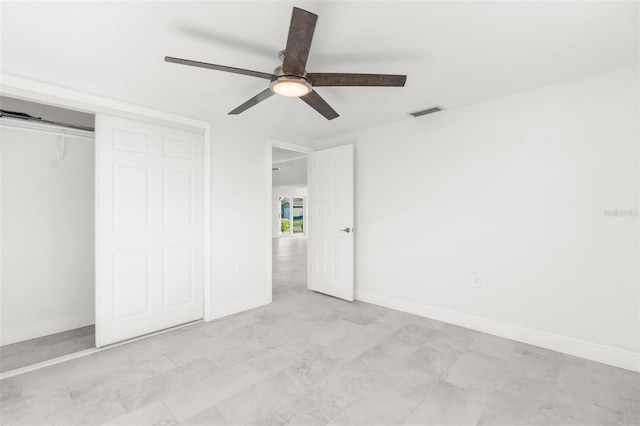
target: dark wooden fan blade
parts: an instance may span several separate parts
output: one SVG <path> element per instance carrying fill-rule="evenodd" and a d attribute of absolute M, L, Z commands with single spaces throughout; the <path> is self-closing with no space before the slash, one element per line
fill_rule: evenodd
<path fill-rule="evenodd" d="M 404 87 L 406 80 L 406 75 L 369 74 L 330 73 L 310 73 L 306 76 L 311 82 L 313 86 L 373 86 L 396 87 Z"/>
<path fill-rule="evenodd" d="M 293 7 L 293 10 L 283 63 L 283 69 L 285 73 L 300 75 L 304 73 L 311 44 L 317 19 L 317 15 L 301 9 Z"/>
<path fill-rule="evenodd" d="M 306 95 L 301 97 L 302 100 L 324 116 L 327 120 L 331 120 L 340 116 L 314 89 Z"/>
<path fill-rule="evenodd" d="M 270 88 L 268 88 L 262 92 L 247 101 L 227 114 L 232 115 L 236 115 L 241 113 L 261 102 L 265 100 L 273 95 L 273 93 Z"/>
<path fill-rule="evenodd" d="M 271 74 L 249 70 L 225 66 L 189 60 L 165 56 L 165 61 L 168 62 L 198 67 L 227 72 L 251 76 L 271 80 L 274 76 Z"/>

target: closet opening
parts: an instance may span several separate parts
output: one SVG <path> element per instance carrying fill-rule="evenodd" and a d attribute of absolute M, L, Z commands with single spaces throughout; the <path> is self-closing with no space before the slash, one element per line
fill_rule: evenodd
<path fill-rule="evenodd" d="M 75 353 L 95 347 L 95 156 L 95 115 L 6 97 L 0 97 L 0 242 L 0 312 L 0 374 Z"/>

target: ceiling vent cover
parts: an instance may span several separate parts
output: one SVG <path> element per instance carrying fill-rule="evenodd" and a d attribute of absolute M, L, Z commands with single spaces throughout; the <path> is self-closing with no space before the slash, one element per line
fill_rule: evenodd
<path fill-rule="evenodd" d="M 445 110 L 444 109 L 444 108 L 438 105 L 435 106 L 421 111 L 410 113 L 413 117 L 417 117 L 437 112 Z"/>

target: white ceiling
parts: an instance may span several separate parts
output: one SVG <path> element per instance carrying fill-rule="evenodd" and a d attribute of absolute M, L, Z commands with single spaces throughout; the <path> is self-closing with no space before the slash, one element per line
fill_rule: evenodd
<path fill-rule="evenodd" d="M 449 109 L 611 69 L 638 63 L 638 1 L 610 1 L 590 2 L 576 1 L 446 2 L 424 1 L 285 2 L 275 1 L 119 2 L 1 2 L 2 36 L 1 66 L 2 72 L 169 111 L 222 124 L 231 123 L 260 130 L 266 136 L 299 143 L 410 118 L 406 114 L 438 104 Z M 267 87 L 267 80 L 166 63 L 162 60 L 166 55 L 267 72 L 271 72 L 278 64 L 277 53 L 285 47 L 292 6 L 300 7 L 319 15 L 307 68 L 312 72 L 407 73 L 406 88 L 321 88 L 317 90 L 341 116 L 329 122 L 300 100 L 274 96 L 237 117 L 225 114 Z"/>
<path fill-rule="evenodd" d="M 306 158 L 306 154 L 299 152 L 274 146 L 272 149 L 272 163 L 275 164 L 294 160 L 302 158 Z"/>

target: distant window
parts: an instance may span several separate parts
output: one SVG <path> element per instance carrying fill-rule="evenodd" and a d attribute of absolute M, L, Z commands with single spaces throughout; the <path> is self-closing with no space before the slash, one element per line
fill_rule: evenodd
<path fill-rule="evenodd" d="M 304 234 L 304 198 L 298 197 L 297 198 L 280 196 L 278 199 L 279 200 L 280 228 L 279 234 L 281 235 L 290 234 Z"/>

